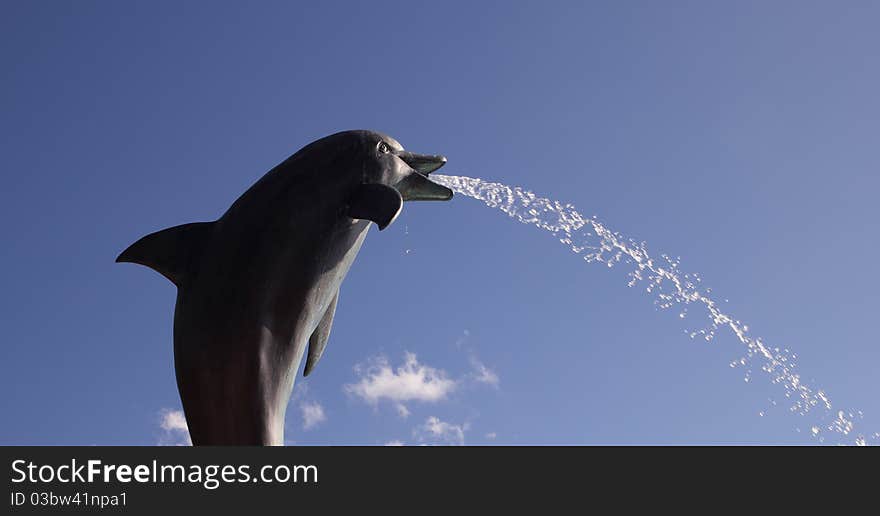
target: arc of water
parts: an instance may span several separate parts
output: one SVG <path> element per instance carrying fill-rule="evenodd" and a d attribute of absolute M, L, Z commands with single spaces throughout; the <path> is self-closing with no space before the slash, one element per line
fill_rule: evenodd
<path fill-rule="evenodd" d="M 461 194 L 481 201 L 490 207 L 498 209 L 519 222 L 536 226 L 553 234 L 565 245 L 588 262 L 602 263 L 610 268 L 622 262 L 636 266 L 628 273 L 630 278 L 628 286 L 632 287 L 643 281 L 647 282 L 646 293 L 655 295 L 655 302 L 660 309 L 683 306 L 680 317 L 684 318 L 690 305 L 699 305 L 705 309 L 708 320 L 706 327 L 689 332 L 691 339 L 701 335 L 707 342 L 713 340 L 718 330 L 724 327 L 729 328 L 737 340 L 747 348 L 744 357 L 731 363 L 731 367 L 744 366 L 758 360 L 761 369 L 769 375 L 772 383 L 782 385 L 786 398 L 793 400 L 790 411 L 804 416 L 818 406 L 824 414 L 823 426 L 811 426 L 811 434 L 822 442 L 824 430 L 843 437 L 853 434 L 855 414 L 841 410 L 834 414 L 831 400 L 822 389 L 815 390 L 804 383 L 796 369 L 796 355 L 789 350 L 769 346 L 760 339 L 749 335 L 749 327 L 723 310 L 711 294 L 711 289 L 702 287 L 702 280 L 698 274 L 685 274 L 679 270 L 680 260 L 661 253 L 657 258 L 650 254 L 645 242 L 637 242 L 609 229 L 595 217 L 586 218 L 571 205 L 541 197 L 525 189 L 463 176 L 433 175 L 432 179 Z M 855 445 L 866 445 L 865 435 L 855 435 Z M 751 376 L 750 369 L 744 379 L 748 382 Z M 872 439 L 880 439 L 880 433 L 874 433 Z"/>

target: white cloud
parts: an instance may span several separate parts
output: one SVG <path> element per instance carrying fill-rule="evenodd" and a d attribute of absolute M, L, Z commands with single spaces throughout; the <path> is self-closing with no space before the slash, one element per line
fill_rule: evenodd
<path fill-rule="evenodd" d="M 327 418 L 323 408 L 320 403 L 313 401 L 308 401 L 300 404 L 303 420 L 303 429 L 306 430 L 313 428 L 326 420 Z"/>
<path fill-rule="evenodd" d="M 419 363 L 415 354 L 406 351 L 403 364 L 394 370 L 385 357 L 374 358 L 367 367 L 355 366 L 355 372 L 361 376 L 357 383 L 344 385 L 344 389 L 349 393 L 375 406 L 383 399 L 393 403 L 401 416 L 405 417 L 409 415 L 409 411 L 403 403 L 412 401 L 427 402 L 436 402 L 444 400 L 457 386 L 457 382 L 447 377 L 445 371 Z"/>
<path fill-rule="evenodd" d="M 399 440 L 394 440 L 386 443 L 385 442 L 385 446 L 397 447 L 404 446 L 403 442 Z"/>
<path fill-rule="evenodd" d="M 160 426 L 164 433 L 159 441 L 158 445 L 176 445 L 180 446 L 187 445 L 192 445 L 188 430 L 188 428 L 184 413 L 180 410 L 163 409 L 159 412 L 161 417 Z"/>
<path fill-rule="evenodd" d="M 425 423 L 414 430 L 414 434 L 419 440 L 423 442 L 432 440 L 455 445 L 464 445 L 464 434 L 468 427 L 467 423 L 461 425 L 457 425 L 442 421 L 438 418 L 434 416 L 430 416 Z"/>
<path fill-rule="evenodd" d="M 188 432 L 188 428 L 184 413 L 179 410 L 174 410 L 164 409 L 161 424 L 162 429 L 168 431 L 175 431 Z"/>
<path fill-rule="evenodd" d="M 471 365 L 474 371 L 471 377 L 477 382 L 486 384 L 496 388 L 498 388 L 500 381 L 500 379 L 498 375 L 479 360 L 473 353 L 470 357 Z"/>

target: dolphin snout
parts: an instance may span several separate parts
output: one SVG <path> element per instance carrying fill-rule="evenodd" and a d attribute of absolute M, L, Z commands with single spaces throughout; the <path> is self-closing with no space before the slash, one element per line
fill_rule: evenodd
<path fill-rule="evenodd" d="M 408 165 L 412 170 L 396 186 L 404 201 L 419 200 L 450 200 L 453 196 L 453 192 L 448 188 L 432 181 L 428 178 L 429 174 L 442 167 L 447 161 L 443 155 L 432 155 L 418 154 L 406 151 L 399 151 L 395 154 Z"/>
<path fill-rule="evenodd" d="M 427 175 L 442 167 L 448 161 L 443 155 L 428 155 L 420 154 L 404 151 L 400 151 L 396 155 L 413 169 L 422 174 Z"/>

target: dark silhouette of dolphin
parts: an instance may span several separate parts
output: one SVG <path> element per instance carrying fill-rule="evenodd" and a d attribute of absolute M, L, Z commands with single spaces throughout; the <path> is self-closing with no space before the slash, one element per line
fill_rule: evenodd
<path fill-rule="evenodd" d="M 405 200 L 450 200 L 453 191 L 429 180 L 428 175 L 446 163 L 445 157 L 407 153 L 397 141 L 376 131 L 342 131 L 309 144 L 264 175 L 216 221 L 185 224 L 147 235 L 122 252 L 115 261 L 141 264 L 158 271 L 178 287 L 174 321 L 174 360 L 178 387 L 193 445 L 282 445 L 285 412 L 307 342 L 308 352 L 304 375 L 311 374 L 323 353 L 332 324 L 340 287 L 365 238 L 371 220 L 382 230 L 396 219 Z"/>

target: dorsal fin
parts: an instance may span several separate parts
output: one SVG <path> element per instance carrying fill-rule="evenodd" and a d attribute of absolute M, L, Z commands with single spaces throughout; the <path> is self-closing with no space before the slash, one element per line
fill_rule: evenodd
<path fill-rule="evenodd" d="M 308 356 L 303 375 L 307 376 L 312 372 L 322 355 L 326 346 L 331 328 L 337 304 L 339 292 L 337 291 L 320 322 L 312 334 L 309 340 Z"/>
<path fill-rule="evenodd" d="M 194 268 L 211 234 L 214 222 L 198 222 L 171 227 L 145 236 L 130 246 L 117 257 L 116 262 L 127 262 L 140 264 L 151 268 L 163 275 L 179 287 L 188 275 Z"/>

